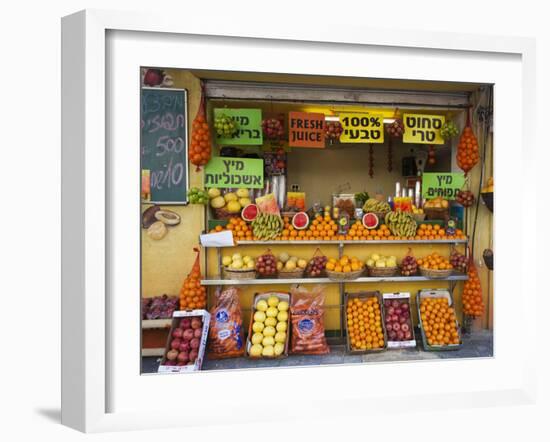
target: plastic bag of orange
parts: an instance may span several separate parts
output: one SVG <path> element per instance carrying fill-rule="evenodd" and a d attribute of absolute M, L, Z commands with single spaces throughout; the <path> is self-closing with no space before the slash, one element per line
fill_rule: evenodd
<path fill-rule="evenodd" d="M 482 297 L 481 283 L 479 277 L 478 272 L 473 260 L 473 254 L 469 251 L 470 256 L 468 264 L 468 280 L 465 282 L 462 295 L 463 313 L 468 316 L 477 317 L 481 316 L 484 312 L 485 308 Z"/>
<path fill-rule="evenodd" d="M 217 293 L 217 298 L 216 305 L 210 310 L 211 318 L 208 341 L 208 357 L 211 359 L 217 359 L 237 357 L 243 356 L 245 351 L 244 340 L 244 334 L 242 326 L 242 315 L 238 289 L 233 286 Z"/>
<path fill-rule="evenodd" d="M 304 354 L 315 355 L 328 354 L 330 350 L 325 337 L 324 320 L 324 307 L 325 298 L 324 287 L 319 285 L 314 287 L 310 293 L 306 288 L 294 285 L 291 289 L 291 304 L 290 308 L 292 325 L 291 342 L 291 353 L 296 354 Z"/>
<path fill-rule="evenodd" d="M 191 144 L 189 151 L 189 160 L 193 165 L 197 166 L 197 171 L 199 171 L 201 166 L 203 166 L 207 164 L 211 157 L 211 145 L 210 130 L 206 118 L 205 104 L 204 85 L 201 84 L 202 93 L 201 100 L 197 114 L 192 124 Z"/>
<path fill-rule="evenodd" d="M 180 310 L 185 310 L 202 309 L 206 308 L 206 287 L 202 286 L 200 282 L 202 277 L 200 269 L 200 249 L 195 247 L 194 250 L 197 254 L 194 264 L 191 271 L 184 281 L 179 293 L 180 301 Z"/>
<path fill-rule="evenodd" d="M 466 125 L 460 137 L 458 146 L 456 159 L 458 166 L 466 173 L 470 171 L 479 161 L 479 154 L 478 143 L 471 126 L 470 121 L 470 114 L 468 110 Z"/>

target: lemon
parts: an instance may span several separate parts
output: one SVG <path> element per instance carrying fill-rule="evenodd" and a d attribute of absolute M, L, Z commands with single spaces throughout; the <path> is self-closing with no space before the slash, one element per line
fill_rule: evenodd
<path fill-rule="evenodd" d="M 268 317 L 276 317 L 278 313 L 278 309 L 275 307 L 269 307 L 265 313 L 267 316 Z"/>
<path fill-rule="evenodd" d="M 277 332 L 274 338 L 275 342 L 280 343 L 284 343 L 286 340 L 286 333 L 284 332 Z"/>
<path fill-rule="evenodd" d="M 288 313 L 285 311 L 280 311 L 277 315 L 277 319 L 278 321 L 282 321 L 284 322 L 288 320 Z"/>
<path fill-rule="evenodd" d="M 274 336 L 276 332 L 274 327 L 270 326 L 268 326 L 263 329 L 263 335 L 266 336 Z"/>
<path fill-rule="evenodd" d="M 264 326 L 263 322 L 254 322 L 252 328 L 255 333 L 260 333 L 263 331 L 265 326 Z"/>
<path fill-rule="evenodd" d="M 249 354 L 252 356 L 261 356 L 263 351 L 263 349 L 262 345 L 258 344 L 254 344 L 256 345 L 252 345 L 249 350 Z"/>
<path fill-rule="evenodd" d="M 275 343 L 274 337 L 270 336 L 267 336 L 263 338 L 261 343 L 264 347 L 269 346 L 273 346 Z"/>
<path fill-rule="evenodd" d="M 275 356 L 279 356 L 279 355 L 283 354 L 284 350 L 284 344 L 282 343 L 277 342 L 274 346 L 274 352 Z"/>
<path fill-rule="evenodd" d="M 259 311 L 265 312 L 268 308 L 268 306 L 267 301 L 263 300 L 259 300 L 256 305 L 256 309 Z"/>
<path fill-rule="evenodd" d="M 286 332 L 287 328 L 287 322 L 281 321 L 282 322 L 278 322 L 276 326 L 276 330 L 279 332 Z"/>
<path fill-rule="evenodd" d="M 275 327 L 277 324 L 277 319 L 273 317 L 268 317 L 267 319 L 266 317 L 265 323 L 264 321 L 265 326 L 270 326 Z"/>
<path fill-rule="evenodd" d="M 265 313 L 261 311 L 256 311 L 254 315 L 254 321 L 262 323 L 265 321 L 266 317 L 266 313 Z"/>
<path fill-rule="evenodd" d="M 289 309 L 289 305 L 288 302 L 284 301 L 280 301 L 277 307 L 279 311 L 287 311 Z"/>
<path fill-rule="evenodd" d="M 261 353 L 263 355 L 261 356 L 266 356 L 270 357 L 274 356 L 274 347 L 272 346 L 266 346 L 268 347 L 264 347 Z"/>
<path fill-rule="evenodd" d="M 270 296 L 267 301 L 268 305 L 271 307 L 276 307 L 279 303 L 279 299 L 275 296 Z"/>

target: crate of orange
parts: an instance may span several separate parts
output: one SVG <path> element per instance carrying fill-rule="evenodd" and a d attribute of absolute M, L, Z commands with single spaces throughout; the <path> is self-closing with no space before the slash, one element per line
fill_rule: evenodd
<path fill-rule="evenodd" d="M 379 291 L 369 291 L 371 292 L 345 293 L 345 315 L 346 349 L 349 354 L 363 354 L 384 351 L 387 347 L 387 337 L 383 317 L 383 311 L 382 298 Z"/>
<path fill-rule="evenodd" d="M 453 298 L 449 290 L 420 290 L 416 296 L 416 301 L 418 313 L 419 323 L 424 349 L 427 351 L 436 351 L 457 350 L 461 348 L 463 344 L 459 324 L 457 320 L 454 305 Z"/>
<path fill-rule="evenodd" d="M 453 267 L 449 259 L 442 256 L 436 252 L 435 252 L 425 257 L 418 259 L 417 264 L 420 270 L 421 275 L 427 278 L 433 279 L 437 279 L 448 278 L 453 272 Z"/>

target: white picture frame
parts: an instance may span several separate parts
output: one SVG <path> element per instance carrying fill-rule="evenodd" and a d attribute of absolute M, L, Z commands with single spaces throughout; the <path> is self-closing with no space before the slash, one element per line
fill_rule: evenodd
<path fill-rule="evenodd" d="M 117 256 L 123 251 L 131 257 L 129 266 L 135 265 L 135 246 L 121 230 L 120 211 L 132 214 L 140 201 L 114 207 L 126 190 L 125 181 L 140 170 L 120 170 L 120 152 L 108 148 L 118 144 L 121 130 L 132 128 L 135 102 L 130 95 L 128 120 L 107 130 L 106 122 L 116 120 L 118 111 L 107 106 L 118 71 L 106 69 L 113 63 L 130 74 L 137 65 L 196 68 L 197 48 L 207 51 L 231 38 L 232 49 L 248 54 L 291 48 L 288 57 L 255 67 L 258 71 L 296 73 L 303 68 L 296 56 L 329 51 L 336 57 L 368 51 L 373 60 L 384 58 L 388 66 L 375 65 L 364 77 L 394 67 L 403 78 L 424 78 L 422 60 L 429 61 L 433 79 L 495 83 L 495 176 L 499 191 L 495 196 L 495 215 L 504 197 L 519 199 L 518 216 L 523 222 L 536 217 L 536 188 L 525 192 L 505 178 L 510 171 L 522 174 L 525 183 L 535 158 L 534 123 L 523 110 L 535 106 L 535 48 L 533 39 L 347 27 L 336 25 L 329 30 L 307 25 L 296 27 L 279 23 L 275 25 L 196 20 L 153 14 L 86 10 L 64 18 L 62 24 L 62 144 L 62 423 L 83 432 L 90 432 L 225 423 L 254 422 L 266 419 L 256 410 L 229 416 L 222 412 L 227 405 L 244 410 L 250 398 L 243 387 L 275 374 L 290 387 L 323 379 L 323 392 L 314 392 L 302 402 L 311 407 L 283 407 L 277 419 L 314 416 L 323 417 L 324 413 L 356 415 L 397 409 L 391 396 L 356 382 L 367 370 L 377 377 L 383 371 L 391 376 L 405 367 L 411 379 L 442 376 L 442 366 L 446 376 L 479 374 L 480 380 L 457 381 L 447 390 L 428 388 L 421 390 L 413 382 L 397 392 L 403 411 L 413 406 L 418 410 L 488 406 L 502 404 L 533 404 L 535 395 L 534 339 L 536 324 L 516 312 L 505 295 L 522 293 L 517 301 L 524 309 L 535 300 L 536 281 L 527 277 L 528 256 L 536 256 L 535 232 L 520 231 L 521 248 L 511 245 L 503 233 L 508 226 L 504 216 L 495 223 L 495 254 L 498 270 L 495 274 L 495 357 L 481 360 L 404 363 L 240 371 L 161 376 L 139 376 L 139 349 L 133 347 L 138 330 L 139 302 L 133 307 L 119 289 L 115 300 L 111 290 L 127 285 L 130 296 L 139 284 L 134 270 L 117 267 Z M 152 392 L 183 389 L 194 395 L 206 392 L 191 411 L 182 406 L 176 411 L 160 408 L 151 399 Z M 361 57 L 351 63 L 311 66 L 313 74 L 347 75 L 365 68 Z M 232 56 L 209 59 L 202 68 L 239 69 L 240 58 Z M 127 352 L 119 350 L 115 341 L 122 339 L 120 328 L 132 333 Z M 221 394 L 216 408 L 212 406 L 211 394 L 228 389 L 233 398 L 230 405 Z M 523 330 L 521 347 L 510 327 L 511 320 Z M 182 60 L 182 53 L 173 49 L 187 43 L 187 66 Z M 498 154 L 513 148 L 521 161 Z M 500 110 L 502 106 L 515 108 L 513 118 Z M 137 37 L 142 45 L 138 53 L 130 48 Z M 521 257 L 517 267 L 508 259 L 513 253 Z M 476 64 L 481 67 L 477 73 L 467 69 Z M 393 64 L 406 58 L 408 66 Z M 518 277 L 504 281 L 514 270 Z M 128 51 L 123 58 L 118 43 Z M 443 75 L 445 62 L 451 71 Z M 172 401 L 168 393 L 161 402 Z M 449 64 L 460 59 L 462 66 Z M 260 63 L 252 57 L 247 64 Z M 286 394 L 280 404 L 289 401 Z M 130 141 L 139 135 L 132 132 Z"/>

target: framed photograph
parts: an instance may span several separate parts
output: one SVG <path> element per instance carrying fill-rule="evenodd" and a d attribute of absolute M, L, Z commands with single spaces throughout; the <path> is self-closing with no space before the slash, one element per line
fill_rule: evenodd
<path fill-rule="evenodd" d="M 62 423 L 85 432 L 266 421 L 265 409 L 250 404 L 267 392 L 279 420 L 414 409 L 429 410 L 534 402 L 534 322 L 516 312 L 531 309 L 535 302 L 535 280 L 529 277 L 529 257 L 536 255 L 535 231 L 513 227 L 527 224 L 536 211 L 536 192 L 523 192 L 514 182 L 529 179 L 526 165 L 534 155 L 533 122 L 524 110 L 534 105 L 534 43 L 529 39 L 333 27 L 329 35 L 310 25 L 298 29 L 283 24 L 258 29 L 215 23 L 183 23 L 173 17 L 86 10 L 63 18 L 62 299 Z M 290 392 L 304 391 L 299 411 L 287 406 Z M 519 202 L 513 218 L 507 201 Z M 235 416 L 226 410 L 238 408 L 246 411 Z"/>

